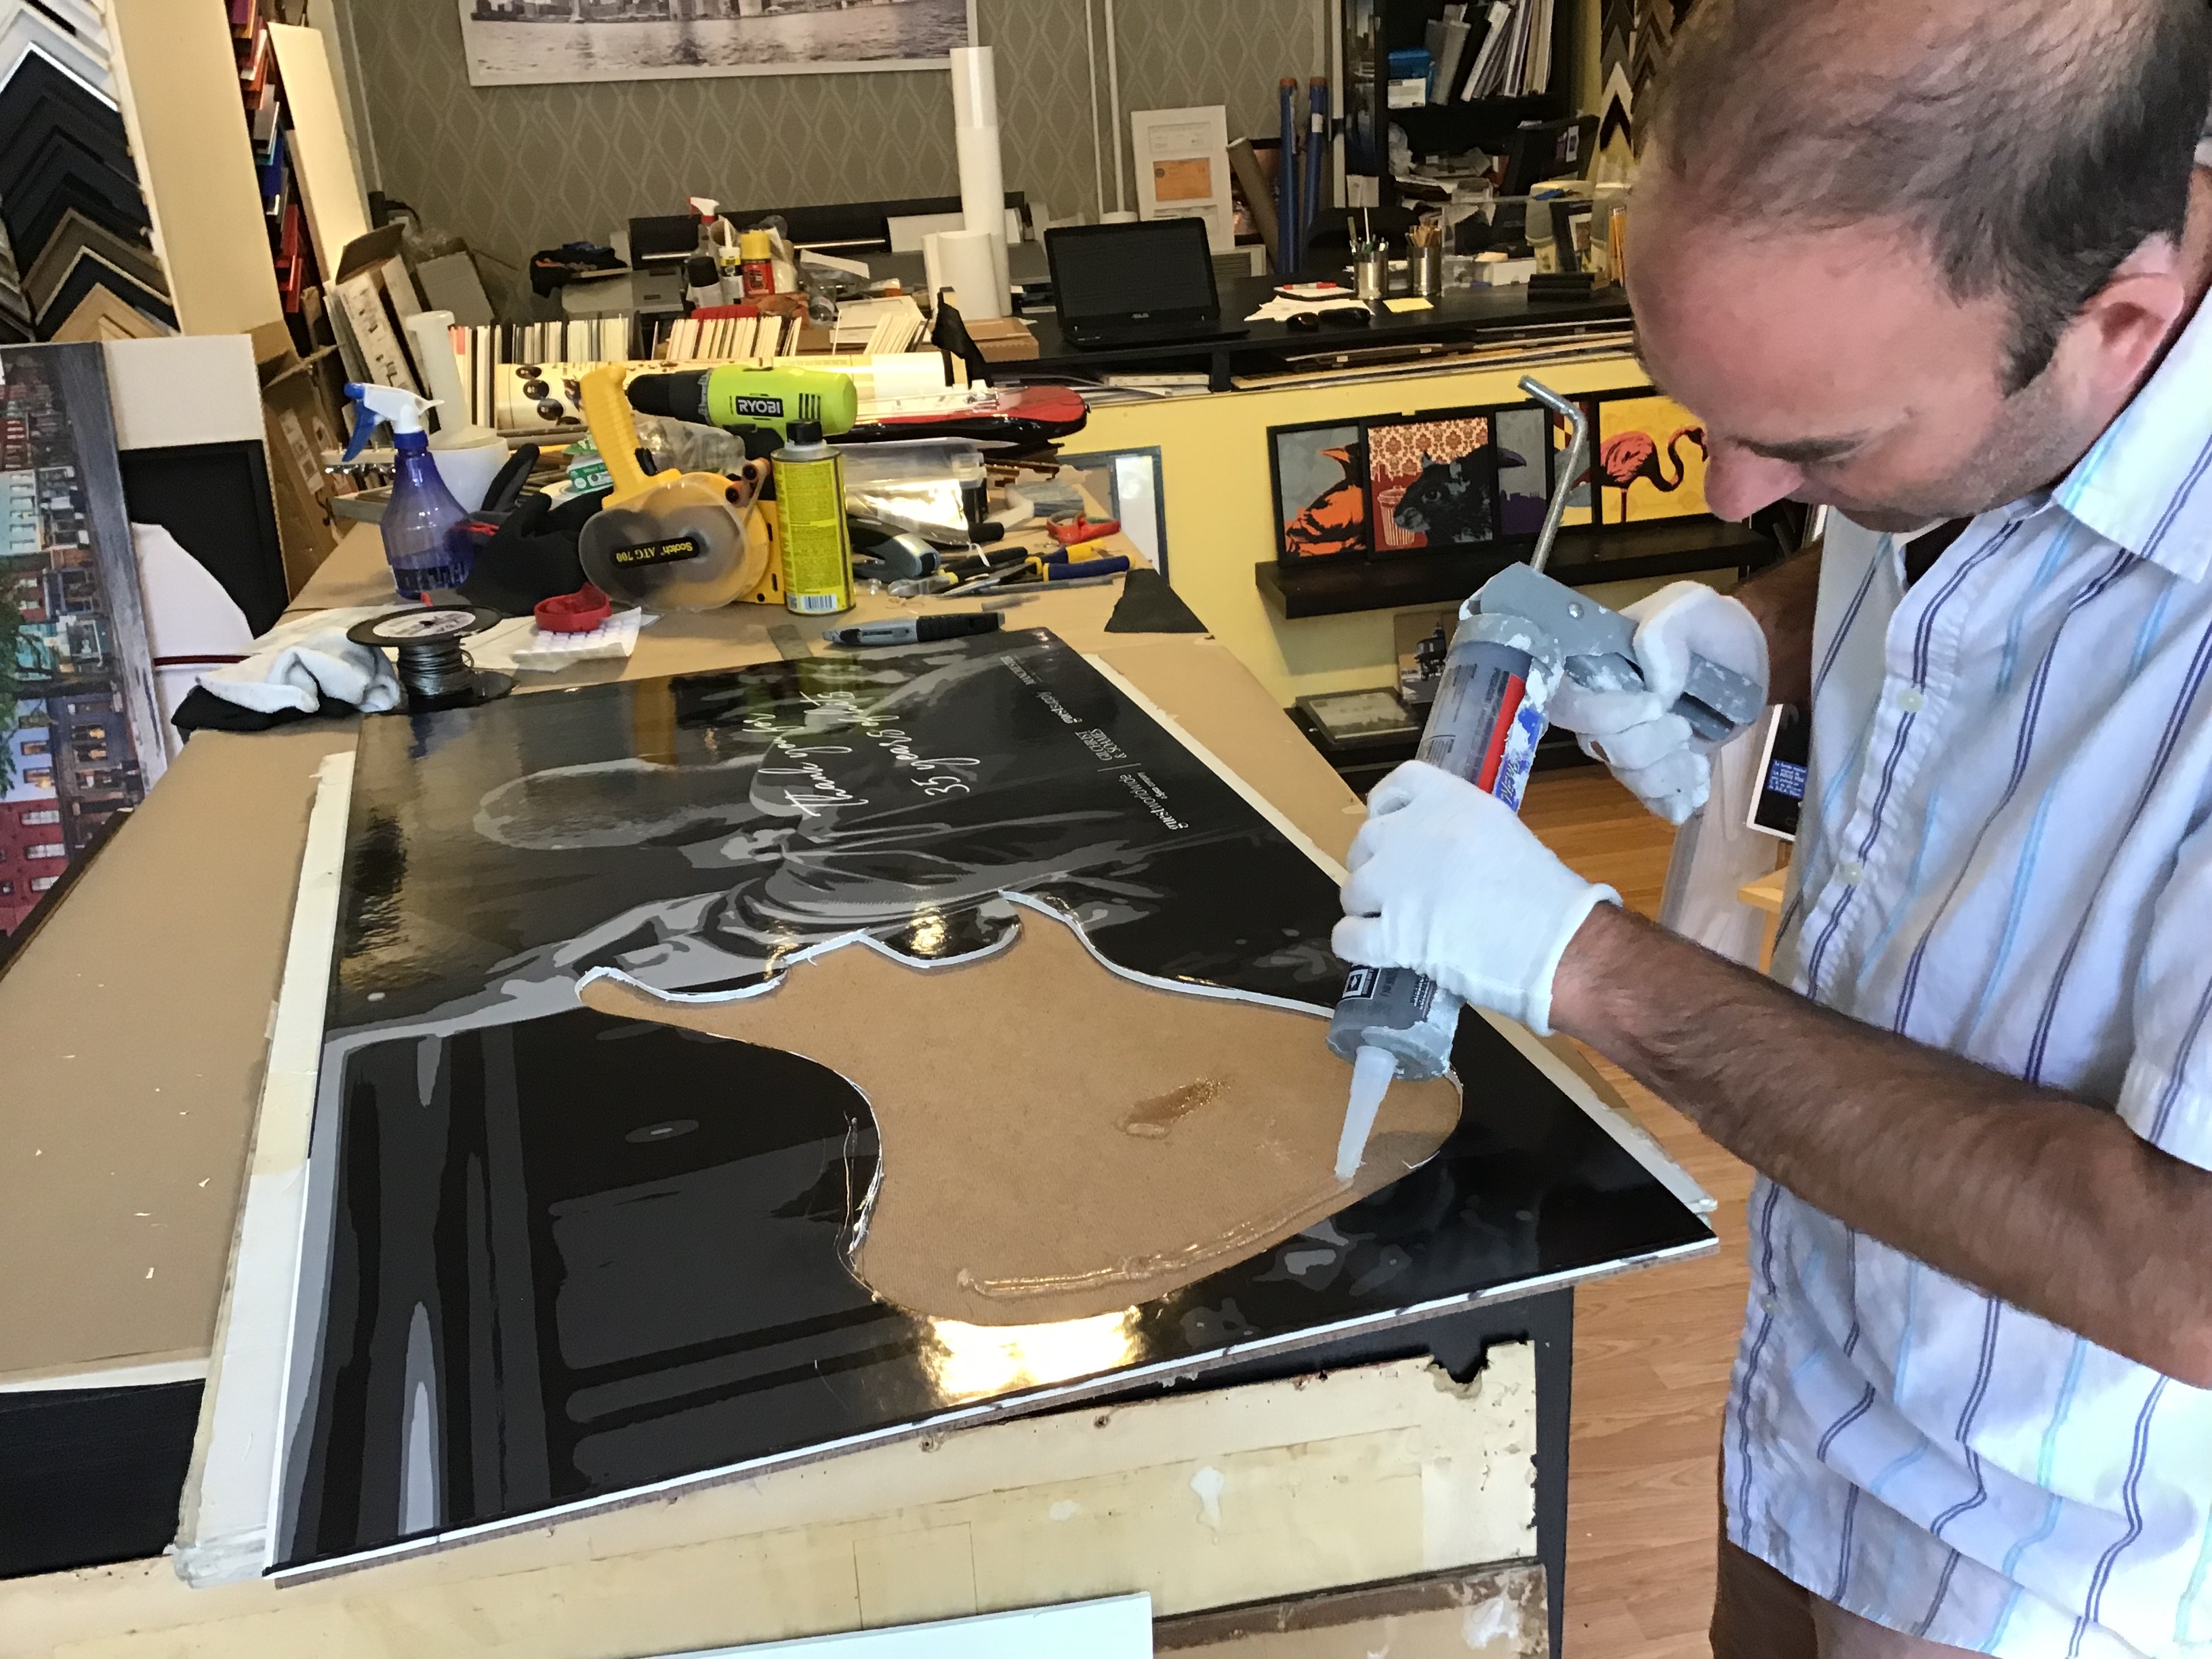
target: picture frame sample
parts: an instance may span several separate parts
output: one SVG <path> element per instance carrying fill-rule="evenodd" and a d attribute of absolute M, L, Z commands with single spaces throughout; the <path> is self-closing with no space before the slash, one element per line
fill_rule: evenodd
<path fill-rule="evenodd" d="M 1497 410 L 1494 419 L 1493 441 L 1497 453 L 1499 535 L 1534 537 L 1540 532 L 1548 507 L 1551 470 L 1547 456 L 1547 411 L 1536 404 Z"/>
<path fill-rule="evenodd" d="M 97 343 L 0 347 L 0 937 L 22 931 L 115 815 L 136 806 L 165 768 L 167 757 L 102 353 Z"/>
<path fill-rule="evenodd" d="M 1474 548 L 1493 543 L 1498 537 L 1498 457 L 1492 441 L 1494 416 L 1489 410 L 1465 410 L 1419 415 L 1401 420 L 1370 422 L 1368 428 L 1369 489 L 1374 551 L 1379 556 L 1398 556 L 1435 550 Z"/>
<path fill-rule="evenodd" d="M 1367 556 L 1374 549 L 1369 507 L 1367 426 L 1356 421 L 1274 428 L 1269 431 L 1272 485 L 1278 559 L 1287 567 L 1330 559 Z"/>
<path fill-rule="evenodd" d="M 1595 480 L 1602 501 L 1599 508 L 1604 524 L 1638 524 L 1702 516 L 1710 512 L 1703 489 L 1707 459 L 1704 422 L 1680 404 L 1656 392 L 1644 392 L 1606 398 L 1598 404 Z"/>
<path fill-rule="evenodd" d="M 1107 515 L 1121 522 L 1124 532 L 1139 548 L 1162 577 L 1170 577 L 1164 505 L 1163 451 L 1158 446 L 1062 455 L 1058 458 L 1063 479 L 1076 483 L 1105 509 Z"/>
<path fill-rule="evenodd" d="M 975 44 L 975 0 L 904 0 L 897 5 L 845 6 L 833 0 L 662 0 L 657 7 L 628 0 L 457 0 L 470 81 L 475 87 L 720 76 L 947 70 L 951 48 Z"/>

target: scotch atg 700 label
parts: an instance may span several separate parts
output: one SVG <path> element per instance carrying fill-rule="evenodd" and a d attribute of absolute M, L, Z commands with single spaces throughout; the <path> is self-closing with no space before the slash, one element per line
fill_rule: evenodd
<path fill-rule="evenodd" d="M 696 537 L 685 536 L 612 550 L 611 558 L 618 568 L 629 568 L 681 562 L 700 556 L 705 549 Z"/>

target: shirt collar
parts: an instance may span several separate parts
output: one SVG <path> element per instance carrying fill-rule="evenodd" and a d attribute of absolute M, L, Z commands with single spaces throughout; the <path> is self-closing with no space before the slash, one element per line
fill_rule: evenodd
<path fill-rule="evenodd" d="M 2085 456 L 2051 492 L 2051 500 L 2092 531 L 2186 580 L 2202 580 L 2212 568 L 2212 301 L 2201 304 L 2156 372 Z"/>

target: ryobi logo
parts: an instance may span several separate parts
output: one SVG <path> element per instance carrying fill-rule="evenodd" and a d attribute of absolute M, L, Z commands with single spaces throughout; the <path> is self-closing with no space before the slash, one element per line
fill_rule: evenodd
<path fill-rule="evenodd" d="M 780 420 L 785 416 L 785 400 L 779 397 L 755 396 L 738 396 L 732 400 L 736 415 L 765 419 Z"/>

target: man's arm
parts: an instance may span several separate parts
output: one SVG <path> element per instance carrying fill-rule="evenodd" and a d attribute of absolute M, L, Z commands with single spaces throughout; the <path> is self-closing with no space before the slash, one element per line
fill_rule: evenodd
<path fill-rule="evenodd" d="M 2212 1176 L 2144 1142 L 2116 1115 L 1852 1021 L 1611 906 L 1601 904 L 1576 932 L 1553 980 L 1551 1023 L 1613 1059 L 1739 1157 L 1820 1210 L 1954 1277 L 2195 1388 L 2212 1385 Z"/>
<path fill-rule="evenodd" d="M 1769 700 L 1806 713 L 1810 711 L 1814 626 L 1821 565 L 1822 546 L 1819 543 L 1767 569 L 1737 588 L 1733 595 L 1752 612 L 1765 636 L 1769 649 Z"/>

